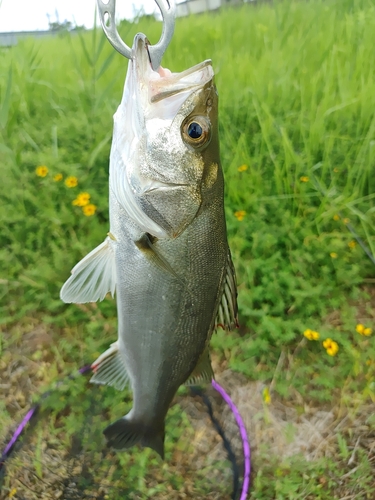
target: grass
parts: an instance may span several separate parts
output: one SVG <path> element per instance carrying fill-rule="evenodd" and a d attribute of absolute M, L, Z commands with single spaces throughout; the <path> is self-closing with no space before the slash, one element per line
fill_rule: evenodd
<path fill-rule="evenodd" d="M 375 495 L 373 441 L 375 423 L 368 410 L 375 399 L 374 336 L 360 336 L 355 328 L 358 323 L 374 328 L 375 308 L 374 267 L 355 235 L 375 255 L 375 178 L 373 174 L 375 154 L 375 61 L 373 55 L 375 8 L 371 0 L 354 0 L 297 2 L 292 0 L 239 8 L 177 20 L 175 35 L 162 63 L 176 72 L 212 57 L 220 99 L 221 154 L 226 181 L 226 207 L 229 238 L 239 282 L 240 329 L 229 335 L 219 331 L 212 340 L 217 377 L 229 372 L 241 388 L 256 387 L 271 394 L 269 405 L 260 395 L 258 407 L 242 406 L 255 448 L 255 468 L 251 499 L 371 498 Z M 0 254 L 0 365 L 5 394 L 0 406 L 1 440 L 25 411 L 35 393 L 94 358 L 116 337 L 115 303 L 110 299 L 95 305 L 65 306 L 59 299 L 59 290 L 74 264 L 102 240 L 108 229 L 108 163 L 113 114 L 120 100 L 127 66 L 98 30 L 41 41 L 28 39 L 0 54 L 0 160 L 2 167 Z M 204 475 L 193 464 L 202 454 L 194 436 L 198 435 L 180 395 L 171 411 L 167 428 L 167 461 L 162 466 L 148 450 L 113 456 L 97 472 L 102 479 L 112 477 L 111 499 L 116 494 L 137 498 L 226 498 L 231 483 L 228 464 L 220 457 L 203 465 Z M 60 477 L 71 477 L 76 466 L 72 444 L 83 428 L 89 411 L 92 431 L 84 440 L 89 470 L 98 467 L 101 443 L 95 434 L 124 410 L 123 395 L 104 388 L 100 394 L 100 405 L 84 399 L 88 387 L 83 381 L 47 400 L 43 429 L 30 436 L 30 444 L 14 462 L 3 491 L 41 488 L 42 482 L 31 479 L 23 487 L 21 471 L 34 470 L 37 478 L 44 477 L 53 458 L 63 464 L 65 450 L 71 450 L 71 471 Z M 120 33 L 129 44 L 137 31 L 145 32 L 153 43 L 158 38 L 161 26 L 145 16 L 135 25 L 123 22 Z M 313 451 L 295 444 L 302 420 L 309 421 L 320 437 L 313 441 Z M 97 210 L 90 218 L 71 202 L 82 192 L 88 192 Z M 318 431 L 317 410 L 332 414 L 329 426 Z M 336 356 L 329 356 L 321 343 L 329 337 L 340 347 Z M 308 328 L 319 332 L 320 340 L 308 341 L 302 334 Z M 78 178 L 78 186 L 69 188 L 63 183 L 69 175 Z M 49 167 L 47 177 L 38 177 L 34 170 L 41 165 Z M 249 389 L 237 402 L 257 399 Z M 53 176 L 61 173 L 64 180 L 54 181 Z M 188 442 L 197 443 L 193 451 Z"/>

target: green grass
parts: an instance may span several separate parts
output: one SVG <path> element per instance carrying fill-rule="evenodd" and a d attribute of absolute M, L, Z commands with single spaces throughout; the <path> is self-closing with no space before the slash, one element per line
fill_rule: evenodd
<path fill-rule="evenodd" d="M 226 208 L 228 232 L 239 284 L 240 329 L 229 335 L 219 331 L 211 340 L 217 363 L 243 374 L 250 380 L 260 380 L 271 392 L 271 401 L 281 400 L 303 414 L 307 405 L 333 408 L 338 416 L 350 415 L 347 431 L 341 442 L 335 437 L 335 453 L 312 462 L 300 457 L 269 457 L 267 451 L 256 453 L 253 499 L 332 498 L 373 498 L 373 457 L 364 445 L 349 464 L 341 443 L 345 442 L 352 451 L 357 420 L 373 433 L 374 421 L 367 422 L 364 409 L 375 398 L 374 337 L 362 337 L 354 330 L 357 322 L 375 328 L 374 267 L 348 228 L 353 227 L 371 253 L 375 255 L 375 114 L 375 59 L 373 53 L 375 6 L 371 0 L 336 0 L 301 2 L 291 0 L 241 8 L 177 20 L 174 38 L 162 64 L 176 72 L 211 57 L 220 98 L 221 155 L 226 181 Z M 93 359 L 116 337 L 115 303 L 110 299 L 96 305 L 66 306 L 59 299 L 59 290 L 74 264 L 103 239 L 108 229 L 108 161 L 112 129 L 112 116 L 120 101 L 127 64 L 98 30 L 41 41 L 28 39 L 0 52 L 0 162 L 2 166 L 0 225 L 0 361 L 2 369 L 26 357 L 41 366 L 33 375 L 42 386 Z M 148 460 L 155 475 L 160 465 L 145 451 L 119 461 L 133 460 L 127 478 L 143 498 L 153 497 L 161 487 L 148 478 Z M 70 401 L 54 398 L 52 414 L 59 422 L 59 442 L 67 442 L 84 416 L 84 408 L 73 414 L 63 409 Z M 155 43 L 161 26 L 145 16 L 135 25 L 123 22 L 120 32 L 129 45 L 135 32 L 143 31 Z M 42 323 L 50 339 L 46 348 L 36 345 L 31 352 L 24 349 L 25 336 Z M 98 208 L 95 216 L 87 217 L 71 202 L 81 191 L 87 191 Z M 11 402 L 0 406 L 0 421 L 6 429 L 19 414 Z M 109 392 L 105 404 L 107 418 L 113 418 L 122 402 L 120 395 Z M 176 491 L 181 491 L 184 475 L 174 469 L 164 472 Z M 70 189 L 52 178 L 57 173 L 78 178 L 78 186 Z M 321 343 L 330 337 L 340 346 L 336 357 L 328 356 Z M 307 341 L 302 334 L 308 328 L 319 331 L 320 341 Z M 37 165 L 48 165 L 49 174 L 44 179 L 34 175 Z M 234 215 L 239 209 L 247 212 L 241 222 Z M 204 483 L 199 493 L 205 499 Z M 171 440 L 170 454 L 177 444 Z M 36 465 L 38 477 L 44 472 Z"/>

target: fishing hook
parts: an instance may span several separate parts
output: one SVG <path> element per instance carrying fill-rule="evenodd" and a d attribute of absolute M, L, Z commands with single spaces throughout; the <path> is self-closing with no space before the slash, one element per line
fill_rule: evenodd
<path fill-rule="evenodd" d="M 173 36 L 175 24 L 175 16 L 176 9 L 174 0 L 155 0 L 161 12 L 163 20 L 163 25 L 161 37 L 157 44 L 153 45 L 148 45 L 148 50 L 152 68 L 156 71 L 160 66 L 163 55 Z M 124 43 L 119 34 L 116 27 L 115 17 L 116 7 L 116 0 L 104 0 L 97 0 L 97 4 L 101 23 L 104 33 L 111 44 L 117 51 L 128 59 L 132 59 L 132 50 Z"/>

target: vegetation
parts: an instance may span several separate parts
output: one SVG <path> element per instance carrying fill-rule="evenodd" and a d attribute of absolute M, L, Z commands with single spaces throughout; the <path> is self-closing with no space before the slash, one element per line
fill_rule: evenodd
<path fill-rule="evenodd" d="M 255 380 L 263 392 L 260 420 L 266 430 L 280 405 L 296 411 L 295 425 L 313 408 L 332 413 L 333 421 L 321 432 L 320 453 L 308 457 L 301 447 L 290 455 L 270 454 L 266 437 L 256 450 L 251 499 L 374 498 L 374 421 L 367 408 L 375 399 L 375 346 L 372 331 L 375 315 L 374 264 L 369 257 L 375 255 L 375 61 L 373 50 L 375 7 L 372 0 L 314 0 L 309 2 L 285 1 L 226 10 L 177 20 L 175 35 L 162 64 L 176 72 L 212 57 L 220 99 L 221 153 L 226 182 L 226 209 L 229 238 L 239 283 L 240 329 L 228 335 L 220 330 L 211 340 L 218 374 L 226 368 L 243 375 L 243 386 Z M 0 403 L 0 428 L 8 431 L 27 409 L 34 394 L 51 385 L 52 381 L 92 360 L 116 338 L 116 312 L 114 300 L 80 306 L 62 304 L 58 292 L 74 264 L 103 240 L 108 230 L 108 161 L 114 112 L 120 100 L 127 66 L 125 60 L 112 49 L 99 29 L 43 41 L 28 39 L 0 53 L 0 161 L 2 168 L 0 254 L 0 367 L 5 396 Z M 194 432 L 180 397 L 168 416 L 166 463 L 162 465 L 149 450 L 119 454 L 109 474 L 98 451 L 103 442 L 93 432 L 83 440 L 93 450 L 88 468 L 110 479 L 112 498 L 229 498 L 230 468 L 224 459 L 215 461 L 216 477 L 207 473 L 182 467 L 188 453 Z M 44 441 L 52 442 L 61 462 L 75 435 L 84 428 L 100 429 L 123 412 L 123 395 L 106 388 L 100 389 L 100 405 L 84 398 L 91 387 L 79 380 L 46 401 L 43 425 L 32 435 L 29 453 L 15 458 L 3 487 L 7 495 L 18 498 L 14 488 L 30 493 L 19 480 L 26 462 L 36 470 L 28 487 L 35 490 L 48 475 L 43 465 Z M 135 32 L 144 31 L 154 44 L 162 27 L 147 16 L 136 24 L 122 23 L 120 32 L 129 45 Z M 256 417 L 248 411 L 247 423 Z"/>

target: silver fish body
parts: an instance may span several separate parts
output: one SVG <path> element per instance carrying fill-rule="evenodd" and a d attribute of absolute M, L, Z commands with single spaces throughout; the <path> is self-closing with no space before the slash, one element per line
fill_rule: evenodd
<path fill-rule="evenodd" d="M 208 354 L 208 343 L 217 324 L 230 329 L 236 322 L 236 283 L 227 240 L 223 201 L 223 176 L 220 164 L 217 116 L 217 96 L 210 60 L 179 74 L 173 74 L 161 68 L 156 73 L 150 66 L 145 35 L 137 35 L 134 42 L 122 101 L 114 117 L 114 130 L 110 161 L 110 231 L 105 241 L 74 268 L 60 295 L 67 303 L 102 299 L 108 291 L 116 290 L 118 317 L 118 339 L 93 365 L 93 382 L 110 384 L 121 390 L 129 381 L 133 392 L 133 407 L 127 415 L 108 427 L 104 432 L 110 446 L 124 450 L 137 443 L 151 447 L 163 457 L 165 416 L 180 384 L 210 381 L 213 375 Z"/>

